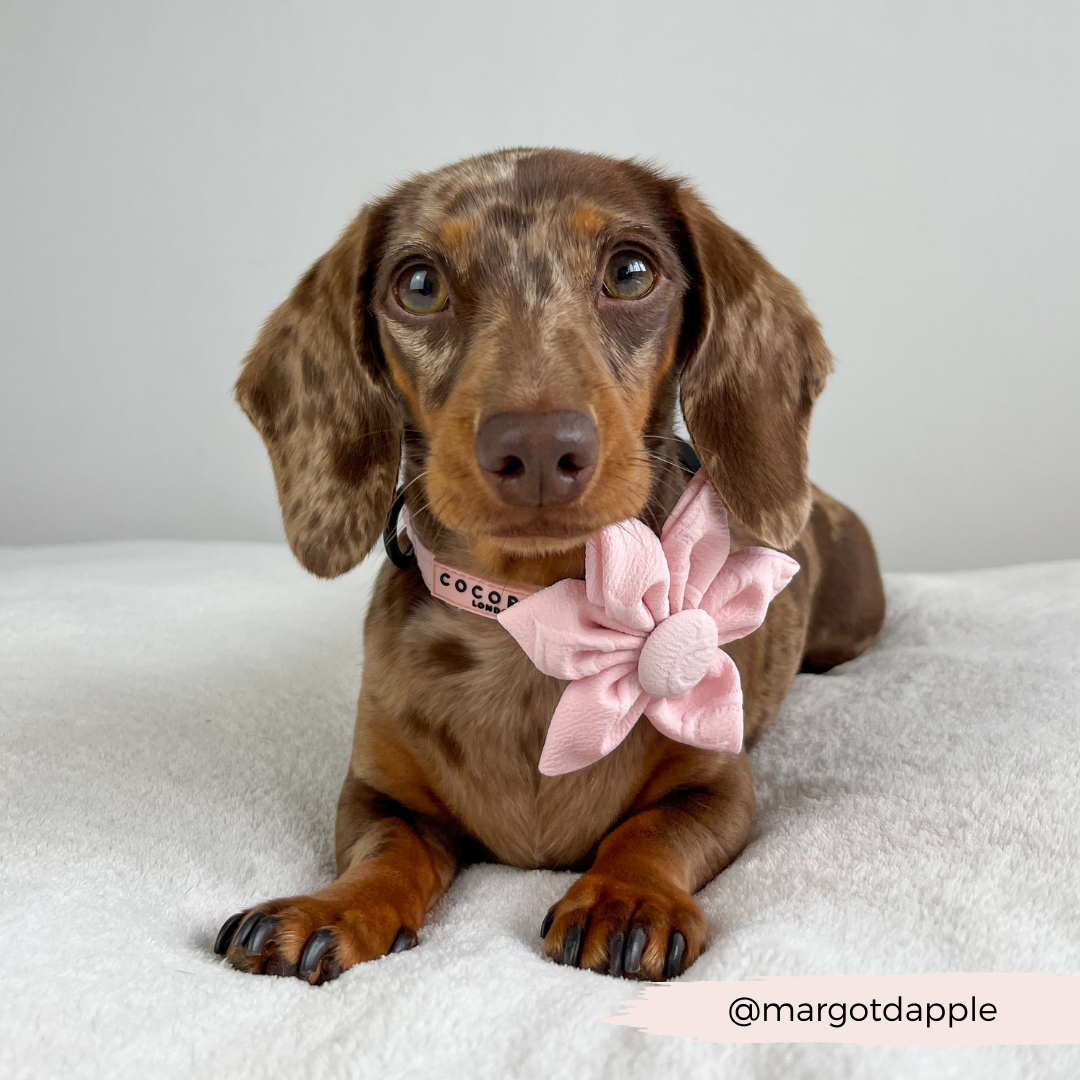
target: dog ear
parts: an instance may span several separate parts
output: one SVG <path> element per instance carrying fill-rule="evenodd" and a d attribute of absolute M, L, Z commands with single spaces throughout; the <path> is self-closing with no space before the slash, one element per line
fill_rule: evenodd
<path fill-rule="evenodd" d="M 374 316 L 370 312 L 370 294 L 383 230 L 378 209 L 364 208 L 335 245 L 300 280 L 287 300 L 272 313 L 244 363 L 235 397 L 264 440 L 271 460 L 286 534 L 294 554 L 306 569 L 321 577 L 334 577 L 351 569 L 368 553 L 384 527 L 393 499 L 400 464 L 402 424 L 396 398 L 379 346 Z"/>
<path fill-rule="evenodd" d="M 777 272 L 747 240 L 719 220 L 694 191 L 681 186 L 676 194 L 685 232 L 681 243 L 690 281 L 680 342 L 680 387 L 682 410 L 694 445 L 710 480 L 735 517 L 765 543 L 785 550 L 795 542 L 809 517 L 812 495 L 808 478 L 806 445 L 812 406 L 833 366 L 816 321 L 794 284 Z"/>

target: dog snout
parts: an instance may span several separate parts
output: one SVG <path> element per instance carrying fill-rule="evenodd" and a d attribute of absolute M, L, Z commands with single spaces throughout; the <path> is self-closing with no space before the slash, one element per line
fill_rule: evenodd
<path fill-rule="evenodd" d="M 476 436 L 476 457 L 487 482 L 503 503 L 519 506 L 537 506 L 574 501 L 581 494 L 593 472 L 598 458 L 599 442 L 595 424 L 589 416 L 578 411 L 562 410 L 543 413 L 514 411 L 497 413 L 482 421 Z"/>

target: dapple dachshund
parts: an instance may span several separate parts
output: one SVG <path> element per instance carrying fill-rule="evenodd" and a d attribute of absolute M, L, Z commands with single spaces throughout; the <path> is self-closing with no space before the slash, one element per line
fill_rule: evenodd
<path fill-rule="evenodd" d="M 415 533 L 443 562 L 484 578 L 543 586 L 584 575 L 584 546 L 604 526 L 635 517 L 658 533 L 690 476 L 673 429 L 679 402 L 697 459 L 728 511 L 733 550 L 759 543 L 785 550 L 801 568 L 754 633 L 725 647 L 742 677 L 746 746 L 771 723 L 796 672 L 821 671 L 859 655 L 883 624 L 884 598 L 875 551 L 859 518 L 808 482 L 806 443 L 812 407 L 831 369 L 831 357 L 799 291 L 684 183 L 639 163 L 552 149 L 515 149 L 477 157 L 407 181 L 365 208 L 270 317 L 244 364 L 235 393 L 268 447 L 289 544 L 303 567 L 322 578 L 344 574 L 366 556 L 383 532 L 400 486 Z M 642 720 L 612 753 L 584 769 L 548 778 L 536 768 L 548 726 L 565 684 L 538 671 L 500 624 L 432 597 L 417 568 L 385 563 L 365 623 L 363 674 L 351 761 L 336 809 L 337 880 L 315 893 L 269 901 L 230 917 L 215 946 L 238 969 L 323 983 L 358 963 L 413 946 L 426 914 L 469 860 L 583 871 L 542 922 L 544 952 L 555 961 L 613 975 L 655 980 L 678 976 L 706 945 L 706 921 L 693 895 L 736 857 L 747 841 L 754 805 L 750 758 L 675 743 Z"/>

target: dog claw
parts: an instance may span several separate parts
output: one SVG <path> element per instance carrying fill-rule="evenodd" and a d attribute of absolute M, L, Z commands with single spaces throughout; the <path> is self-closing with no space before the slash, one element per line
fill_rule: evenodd
<path fill-rule="evenodd" d="M 315 932 L 305 945 L 298 965 L 297 974 L 300 978 L 307 979 L 318 968 L 324 957 L 333 945 L 334 933 L 331 928 L 324 928 Z"/>
<path fill-rule="evenodd" d="M 237 930 L 230 947 L 234 947 L 242 949 L 246 952 L 246 944 L 250 937 L 255 927 L 262 918 L 261 912 L 253 911 L 248 914 L 243 920 Z"/>
<path fill-rule="evenodd" d="M 402 928 L 396 936 L 390 949 L 390 953 L 397 953 L 409 950 L 416 946 L 417 942 L 416 936 L 410 931 Z"/>
<path fill-rule="evenodd" d="M 249 957 L 259 956 L 267 940 L 276 930 L 279 921 L 271 916 L 262 915 L 254 925 L 244 944 L 244 952 Z"/>
<path fill-rule="evenodd" d="M 567 930 L 564 941 L 563 952 L 563 964 L 574 967 L 578 965 L 584 937 L 583 927 L 579 925 L 574 925 Z"/>
<path fill-rule="evenodd" d="M 238 927 L 244 916 L 244 912 L 239 912 L 229 917 L 220 928 L 214 943 L 214 952 L 221 957 L 226 954 Z"/>
<path fill-rule="evenodd" d="M 554 912 L 554 907 L 546 914 L 542 923 L 540 935 L 543 940 L 547 935 L 553 923 L 555 915 Z"/>
<path fill-rule="evenodd" d="M 640 968 L 641 960 L 647 938 L 645 928 L 637 927 L 630 934 L 626 944 L 623 967 L 626 973 L 636 975 Z"/>
<path fill-rule="evenodd" d="M 609 975 L 613 977 L 621 977 L 623 973 L 623 956 L 625 940 L 625 933 L 617 930 L 610 938 L 608 947 L 609 965 Z"/>
<path fill-rule="evenodd" d="M 671 934 L 664 970 L 664 979 L 671 979 L 680 974 L 686 947 L 686 939 L 682 933 L 676 931 Z"/>

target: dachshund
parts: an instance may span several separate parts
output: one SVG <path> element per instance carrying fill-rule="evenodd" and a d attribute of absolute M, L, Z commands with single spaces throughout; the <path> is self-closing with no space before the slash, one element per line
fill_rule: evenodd
<path fill-rule="evenodd" d="M 336 810 L 337 880 L 315 893 L 264 902 L 225 921 L 214 948 L 237 969 L 325 983 L 357 963 L 414 946 L 427 913 L 450 885 L 458 867 L 473 861 L 582 871 L 540 928 L 546 955 L 556 962 L 628 978 L 657 980 L 679 976 L 705 948 L 707 926 L 694 894 L 735 858 L 746 844 L 755 802 L 748 747 L 772 721 L 797 671 L 820 672 L 861 654 L 883 625 L 884 593 L 873 544 L 860 519 L 808 481 L 806 443 L 812 407 L 833 366 L 817 322 L 795 286 L 711 210 L 689 184 L 635 161 L 550 149 L 511 149 L 477 157 L 413 178 L 366 206 L 269 318 L 244 363 L 235 396 L 268 448 L 290 548 L 307 571 L 329 579 L 355 568 L 381 537 L 400 486 L 415 536 L 441 560 L 466 574 L 537 587 L 584 576 L 586 542 L 605 526 L 635 517 L 657 533 L 689 480 L 687 459 L 702 467 L 729 514 L 732 550 L 762 543 L 789 553 L 801 568 L 753 634 L 724 646 L 737 667 L 744 694 L 744 749 L 738 754 L 703 750 L 670 740 L 643 720 L 612 753 L 576 772 L 544 777 L 537 767 L 548 726 L 566 683 L 539 672 L 501 624 L 433 597 L 416 565 L 383 564 L 364 626 L 364 663 L 352 755 Z M 683 452 L 673 431 L 679 402 L 695 455 Z"/>

